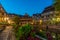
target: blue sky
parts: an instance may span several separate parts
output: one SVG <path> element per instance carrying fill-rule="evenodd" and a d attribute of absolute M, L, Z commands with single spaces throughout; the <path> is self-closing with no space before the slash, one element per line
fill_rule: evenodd
<path fill-rule="evenodd" d="M 23 14 L 28 13 L 30 15 L 34 14 L 35 13 L 41 13 L 44 9 L 44 8 L 53 4 L 53 0 L 0 0 L 1 3 L 5 10 L 9 13 L 13 13 L 21 15 L 25 15 Z"/>

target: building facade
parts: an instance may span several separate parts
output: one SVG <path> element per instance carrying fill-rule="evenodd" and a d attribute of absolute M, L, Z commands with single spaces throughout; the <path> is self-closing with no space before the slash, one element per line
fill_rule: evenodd
<path fill-rule="evenodd" d="M 33 17 L 34 24 L 40 24 L 41 16 L 41 14 L 39 13 L 35 14 L 33 14 L 32 19 Z"/>
<path fill-rule="evenodd" d="M 23 15 L 20 15 L 20 25 L 24 26 L 26 24 L 33 24 L 33 23 L 32 19 L 33 21 L 32 17 L 27 14 Z"/>
<path fill-rule="evenodd" d="M 45 25 L 47 23 L 48 25 L 47 21 L 48 23 L 52 18 L 56 16 L 55 13 L 55 7 L 53 6 L 48 6 L 50 7 L 46 7 L 44 11 L 42 12 L 41 17 Z"/>
<path fill-rule="evenodd" d="M 4 19 L 5 22 L 5 17 L 7 17 L 7 15 L 3 7 L 2 6 L 1 4 L 0 7 L 0 22 L 3 22 Z"/>
<path fill-rule="evenodd" d="M 30 17 L 27 13 L 24 15 L 17 15 L 12 13 L 11 15 L 11 13 L 7 13 L 2 6 L 1 4 L 0 6 L 0 22 L 6 22 L 10 24 L 10 23 L 14 23 L 13 19 L 14 19 L 15 16 L 19 16 L 20 18 L 19 24 L 22 25 L 29 24 L 33 24 L 32 20 L 33 20 L 31 16 Z M 18 21 L 18 20 L 17 19 L 17 21 Z"/>
<path fill-rule="evenodd" d="M 12 19 L 11 21 L 10 17 L 13 17 L 11 16 L 13 15 L 9 16 L 10 14 L 7 13 L 1 4 L 0 5 L 0 23 L 10 23 L 8 24 L 12 23 Z"/>
<path fill-rule="evenodd" d="M 54 6 L 52 6 L 46 7 L 42 13 L 38 13 L 34 14 L 31 16 L 30 17 L 27 13 L 24 15 L 19 15 L 8 13 L 6 12 L 2 6 L 1 4 L 0 6 L 0 22 L 4 22 L 13 23 L 15 22 L 13 20 L 15 16 L 19 16 L 20 18 L 19 24 L 21 25 L 30 24 L 35 24 L 33 25 L 37 24 L 41 24 L 43 21 L 44 24 L 48 23 L 46 22 L 52 19 L 53 16 L 53 18 L 56 17 L 58 17 L 54 14 L 59 12 L 55 11 L 55 10 Z"/>

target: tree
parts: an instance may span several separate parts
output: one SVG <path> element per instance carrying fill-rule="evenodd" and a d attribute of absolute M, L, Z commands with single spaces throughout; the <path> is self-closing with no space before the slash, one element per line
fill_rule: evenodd
<path fill-rule="evenodd" d="M 20 17 L 19 16 L 15 16 L 13 19 L 14 23 L 14 28 L 16 33 L 18 29 L 20 25 L 19 26 L 20 21 Z"/>
<path fill-rule="evenodd" d="M 55 4 L 55 10 L 58 10 L 56 11 L 60 10 L 60 0 L 56 0 L 53 2 L 55 2 L 54 6 Z"/>
<path fill-rule="evenodd" d="M 24 25 L 26 26 L 19 27 L 17 32 L 16 33 L 17 40 L 21 39 L 22 40 L 26 40 L 26 39 L 29 35 L 30 34 L 32 29 L 34 28 L 28 24 Z"/>
<path fill-rule="evenodd" d="M 20 16 L 15 16 L 13 20 L 15 23 L 15 24 L 19 25 L 20 18 L 18 17 Z"/>

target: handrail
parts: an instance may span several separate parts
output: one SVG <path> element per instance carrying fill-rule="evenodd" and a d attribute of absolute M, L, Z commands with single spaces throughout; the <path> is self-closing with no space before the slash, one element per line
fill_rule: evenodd
<path fill-rule="evenodd" d="M 43 40 L 48 40 L 44 38 L 37 35 L 34 35 L 37 37 Z"/>

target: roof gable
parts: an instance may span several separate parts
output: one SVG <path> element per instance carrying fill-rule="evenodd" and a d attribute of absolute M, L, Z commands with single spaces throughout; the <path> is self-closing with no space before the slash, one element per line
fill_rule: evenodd
<path fill-rule="evenodd" d="M 1 3 L 0 4 L 0 12 L 6 12 L 3 7 Z"/>

